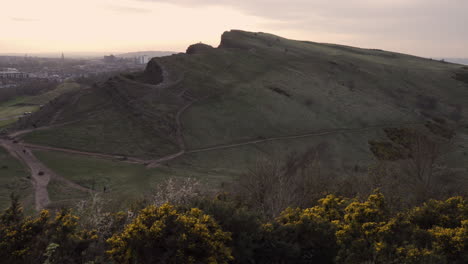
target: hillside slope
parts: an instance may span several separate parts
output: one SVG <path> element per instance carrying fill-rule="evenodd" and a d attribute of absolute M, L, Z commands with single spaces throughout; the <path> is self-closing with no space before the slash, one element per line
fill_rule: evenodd
<path fill-rule="evenodd" d="M 233 30 L 223 34 L 220 47 L 193 54 L 180 54 L 152 59 L 144 72 L 114 77 L 89 89 L 63 95 L 30 117 L 17 124 L 16 130 L 33 128 L 32 132 L 22 135 L 24 141 L 30 143 L 68 149 L 139 158 L 152 168 L 163 164 L 206 171 L 208 175 L 216 174 L 222 179 L 240 174 L 261 155 L 286 155 L 292 152 L 303 152 L 311 148 L 320 146 L 329 168 L 344 171 L 357 166 L 364 167 L 376 161 L 368 146 L 369 140 L 386 138 L 383 129 L 388 127 L 419 126 L 438 120 L 457 130 L 456 142 L 457 164 L 467 164 L 463 153 L 468 145 L 466 126 L 468 122 L 468 67 L 391 52 L 292 40 L 264 33 L 255 33 Z"/>

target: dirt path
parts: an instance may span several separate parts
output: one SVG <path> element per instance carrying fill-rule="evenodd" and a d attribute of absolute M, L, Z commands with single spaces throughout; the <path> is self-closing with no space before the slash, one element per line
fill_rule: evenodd
<path fill-rule="evenodd" d="M 13 143 L 16 141 L 10 140 L 0 139 L 0 144 L 14 157 L 18 159 L 27 166 L 31 174 L 31 178 L 35 192 L 35 206 L 36 210 L 44 209 L 50 202 L 47 187 L 50 180 L 53 179 L 60 181 L 75 189 L 86 192 L 92 192 L 90 190 L 62 177 L 51 170 L 36 158 L 34 154 L 24 145 L 20 143 Z"/>
<path fill-rule="evenodd" d="M 76 122 L 78 121 L 72 121 L 68 122 L 54 125 L 40 127 L 27 129 L 17 131 L 11 132 L 13 133 L 8 134 L 8 137 L 13 138 L 19 137 L 19 136 L 30 133 L 30 132 L 44 130 L 51 129 L 57 127 L 63 126 L 69 124 L 71 124 Z"/>
<path fill-rule="evenodd" d="M 187 152 L 183 132 L 183 128 L 182 124 L 181 119 L 182 114 L 194 104 L 202 100 L 209 98 L 211 96 L 206 96 L 201 98 L 193 100 L 178 110 L 175 119 L 177 129 L 176 134 L 178 144 L 180 149 L 179 152 L 154 160 L 151 160 L 147 166 L 149 168 L 154 168 L 158 167 L 164 162 L 166 162 L 174 159 L 180 156 L 185 154 Z M 182 93 L 178 96 L 182 97 L 184 94 Z"/>
<path fill-rule="evenodd" d="M 43 126 L 34 128 L 25 129 L 11 132 L 8 135 L 9 138 L 16 138 L 22 136 L 22 135 L 30 133 L 34 131 L 38 131 L 51 129 L 61 127 L 67 125 L 76 123 L 82 121 L 79 119 L 75 120 L 57 124 L 52 124 L 47 126 Z M 99 115 L 99 112 L 93 112 L 88 114 L 88 118 L 98 115 Z"/>
<path fill-rule="evenodd" d="M 0 144 L 14 157 L 18 159 L 24 163 L 29 169 L 31 174 L 31 178 L 35 192 L 35 206 L 36 210 L 40 210 L 46 207 L 50 202 L 47 190 L 47 186 L 53 174 L 54 173 L 37 160 L 37 158 L 29 151 L 23 149 L 20 145 L 15 144 L 11 141 L 5 140 L 0 140 Z M 39 175 L 41 171 L 44 175 Z"/>
<path fill-rule="evenodd" d="M 88 189 L 69 180 L 61 176 L 54 172 L 37 159 L 30 149 L 36 146 L 32 144 L 24 144 L 14 139 L 15 137 L 32 132 L 32 131 L 49 129 L 58 126 L 65 125 L 60 123 L 60 125 L 29 129 L 14 132 L 8 135 L 9 139 L 0 139 L 0 143 L 11 155 L 19 160 L 27 166 L 31 174 L 31 178 L 35 194 L 34 193 L 35 201 L 35 208 L 39 211 L 45 208 L 50 202 L 47 187 L 51 179 L 57 180 L 75 189 L 86 192 L 92 192 L 92 190 Z M 40 148 L 47 149 L 48 147 L 41 146 Z"/>
<path fill-rule="evenodd" d="M 63 148 L 53 147 L 34 144 L 26 143 L 20 143 L 25 147 L 31 149 L 50 151 L 54 151 L 81 155 L 91 157 L 101 158 L 114 160 L 118 160 L 124 162 L 143 164 L 149 162 L 146 160 L 132 157 L 128 157 L 121 155 L 115 155 L 100 153 L 89 152 L 69 149 Z"/>
<path fill-rule="evenodd" d="M 185 154 L 199 153 L 204 152 L 226 149 L 274 141 L 294 139 L 328 135 L 333 134 L 358 132 L 363 131 L 396 126 L 415 125 L 421 124 L 423 123 L 417 122 L 394 124 L 388 124 L 371 126 L 359 128 L 343 128 L 299 134 L 251 140 L 235 143 L 227 144 L 223 144 L 202 148 L 187 150 L 183 137 L 181 121 L 180 122 L 181 115 L 196 101 L 194 101 L 181 108 L 176 116 L 178 127 L 178 137 L 177 141 L 181 149 L 179 152 L 156 159 L 148 160 L 132 157 L 90 152 L 61 148 L 40 145 L 27 143 L 20 143 L 18 144 L 28 149 L 35 149 L 49 151 L 55 151 L 86 156 L 91 157 L 108 159 L 137 164 L 144 164 L 151 168 L 155 168 L 159 166 L 163 163 L 177 158 Z"/>
<path fill-rule="evenodd" d="M 247 141 L 243 142 L 228 144 L 223 144 L 209 147 L 190 150 L 185 152 L 186 154 L 203 152 L 216 150 L 233 148 L 243 146 L 261 143 L 272 141 L 284 140 L 293 139 L 303 138 L 326 135 L 344 133 L 358 132 L 361 131 L 377 129 L 385 128 L 395 126 L 402 126 L 409 125 L 424 124 L 420 122 L 415 122 L 413 123 L 390 124 L 382 125 L 378 125 L 366 127 L 358 128 L 340 128 L 331 130 L 319 131 L 308 133 L 295 135 L 274 137 Z"/>
<path fill-rule="evenodd" d="M 179 146 L 179 152 L 154 160 L 150 161 L 147 167 L 151 168 L 155 168 L 157 167 L 162 163 L 176 158 L 184 154 L 185 154 L 186 150 L 185 140 L 184 140 L 181 121 L 181 116 L 189 107 L 193 105 L 196 101 L 192 101 L 180 109 L 179 110 L 176 115 L 176 125 L 177 129 L 176 134 L 177 139 L 176 139 Z"/>

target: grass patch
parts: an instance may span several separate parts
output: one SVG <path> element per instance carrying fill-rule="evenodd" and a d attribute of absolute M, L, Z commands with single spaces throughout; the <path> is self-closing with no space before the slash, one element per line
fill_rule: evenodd
<path fill-rule="evenodd" d="M 8 101 L 7 104 L 1 105 L 0 106 L 0 119 L 13 118 L 22 115 L 26 112 L 33 112 L 38 110 L 39 108 L 38 106 L 30 105 L 11 105 Z"/>
<path fill-rule="evenodd" d="M 168 173 L 160 169 L 147 169 L 142 165 L 121 162 L 62 153 L 43 151 L 35 151 L 35 155 L 47 166 L 60 175 L 80 185 L 102 193 L 106 190 L 105 195 L 119 202 L 131 201 L 140 198 L 144 194 L 151 190 L 151 187 L 167 177 Z M 61 200 L 80 199 L 86 198 L 88 194 L 84 194 L 75 190 L 71 192 L 65 191 L 61 187 L 62 183 L 52 183 L 49 187 L 51 201 L 56 202 Z"/>
<path fill-rule="evenodd" d="M 8 126 L 13 123 L 17 121 L 17 119 L 16 118 L 12 118 L 14 119 L 4 120 L 0 121 L 0 129 Z"/>
<path fill-rule="evenodd" d="M 88 199 L 89 194 L 85 192 L 75 189 L 60 181 L 52 179 L 49 183 L 47 187 L 49 193 L 49 197 L 52 202 L 51 208 L 55 206 L 53 205 L 59 203 L 64 204 L 62 203 L 72 204 L 80 200 Z"/>
<path fill-rule="evenodd" d="M 20 195 L 20 199 L 25 206 L 26 210 L 32 209 L 34 204 L 33 189 L 30 180 L 27 178 L 31 176 L 30 175 L 26 168 L 17 160 L 8 154 L 6 150 L 0 147 L 0 210 L 6 208 L 10 203 L 10 194 L 13 193 Z"/>
<path fill-rule="evenodd" d="M 81 87 L 78 83 L 70 82 L 64 82 L 59 85 L 54 89 L 45 93 L 39 95 L 26 98 L 21 103 L 28 104 L 43 105 L 56 98 L 63 94 L 70 92 L 79 90 Z"/>
<path fill-rule="evenodd" d="M 104 112 L 92 119 L 52 129 L 46 130 L 35 131 L 24 136 L 24 139 L 28 142 L 46 145 L 100 153 L 109 153 L 119 155 L 138 157 L 157 157 L 172 153 L 177 152 L 176 146 L 169 142 L 165 141 L 158 137 L 150 127 L 141 127 L 139 123 L 120 115 L 116 112 L 110 110 Z"/>
<path fill-rule="evenodd" d="M 64 153 L 45 151 L 35 151 L 35 155 L 47 166 L 62 176 L 82 186 L 93 189 L 113 202 L 112 206 L 121 207 L 128 205 L 147 194 L 151 193 L 154 186 L 169 177 L 190 177 L 199 179 L 211 191 L 219 189 L 223 185 L 231 184 L 260 158 L 270 157 L 283 159 L 288 155 L 295 151 L 302 153 L 312 148 L 316 148 L 320 155 L 324 170 L 331 168 L 336 159 L 346 153 L 353 151 L 353 147 L 358 141 L 365 147 L 366 138 L 376 133 L 371 131 L 367 133 L 360 132 L 347 135 L 338 134 L 316 137 L 269 142 L 228 149 L 189 154 L 185 155 L 155 169 L 148 169 L 141 165 Z M 81 199 L 86 199 L 89 195 L 62 187 L 62 183 L 51 182 L 49 187 L 50 197 L 54 206 L 61 206 L 65 204 L 72 204 Z M 353 165 L 367 159 L 370 154 L 362 156 L 355 152 L 354 159 L 343 166 Z M 322 146 L 325 142 L 340 142 L 345 140 L 349 144 L 331 144 L 329 148 Z"/>
<path fill-rule="evenodd" d="M 66 82 L 59 85 L 54 89 L 39 95 L 33 96 L 21 96 L 5 102 L 0 103 L 0 129 L 8 126 L 16 122 L 20 118 L 27 112 L 33 113 L 37 111 L 44 105 L 65 93 L 75 91 L 80 89 L 80 85 L 76 83 L 70 82 Z"/>

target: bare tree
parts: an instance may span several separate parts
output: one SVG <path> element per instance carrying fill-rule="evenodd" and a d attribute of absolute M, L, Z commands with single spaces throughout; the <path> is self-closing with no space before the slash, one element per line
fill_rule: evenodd
<path fill-rule="evenodd" d="M 440 146 L 426 136 L 419 134 L 413 134 L 411 140 L 409 158 L 407 161 L 407 168 L 410 174 L 414 176 L 416 180 L 422 184 L 424 188 L 428 188 L 433 180 L 435 165 L 436 161 L 440 154 Z"/>
<path fill-rule="evenodd" d="M 326 174 L 321 171 L 321 166 L 320 154 L 327 148 L 323 145 L 319 145 L 302 154 L 292 153 L 283 161 L 277 158 L 260 158 L 253 167 L 240 177 L 240 192 L 244 200 L 252 207 L 260 211 L 270 217 L 274 217 L 287 207 L 292 206 L 306 206 L 311 205 L 313 201 L 327 193 L 332 191 L 333 180 Z"/>
<path fill-rule="evenodd" d="M 405 132 L 403 146 L 405 151 L 404 158 L 396 161 L 381 161 L 371 168 L 366 184 L 370 189 L 375 188 L 380 188 L 387 198 L 391 200 L 396 207 L 407 207 L 416 205 L 429 199 L 443 199 L 449 196 L 463 194 L 463 189 L 467 189 L 467 178 L 449 167 L 444 157 L 452 150 L 453 146 L 451 141 L 442 137 L 438 137 L 422 131 L 411 130 Z"/>
<path fill-rule="evenodd" d="M 204 193 L 201 182 L 197 179 L 193 178 L 180 178 L 172 177 L 159 184 L 155 188 L 151 199 L 153 204 L 159 206 L 165 203 L 169 203 L 177 205 L 185 205 L 190 203 L 195 198 L 200 196 Z"/>

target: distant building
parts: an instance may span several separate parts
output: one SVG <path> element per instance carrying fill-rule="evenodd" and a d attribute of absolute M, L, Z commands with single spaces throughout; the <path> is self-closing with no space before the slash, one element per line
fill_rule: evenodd
<path fill-rule="evenodd" d="M 146 64 L 148 63 L 150 59 L 148 55 L 144 55 L 136 57 L 135 56 L 135 60 L 136 64 Z"/>
<path fill-rule="evenodd" d="M 29 78 L 29 74 L 21 72 L 20 72 L 15 68 L 7 68 L 5 69 L 0 71 L 0 79 L 16 79 Z"/>
<path fill-rule="evenodd" d="M 104 56 L 104 62 L 108 63 L 112 63 L 116 61 L 116 57 L 114 55 L 110 55 L 108 56 Z"/>

